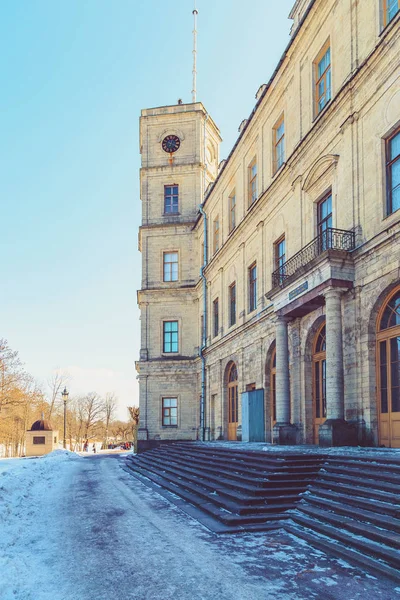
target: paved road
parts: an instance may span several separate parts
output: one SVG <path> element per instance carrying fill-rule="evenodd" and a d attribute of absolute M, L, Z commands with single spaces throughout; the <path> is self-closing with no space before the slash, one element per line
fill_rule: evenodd
<path fill-rule="evenodd" d="M 53 563 L 45 567 L 54 571 L 55 587 L 49 596 L 38 594 L 35 600 L 121 600 L 210 600 L 267 600 L 271 599 L 288 600 L 354 600 L 359 599 L 400 600 L 400 592 L 388 583 L 379 582 L 347 567 L 283 533 L 230 536 L 216 536 L 160 496 L 144 486 L 121 468 L 125 459 L 121 456 L 96 455 L 75 462 L 68 479 L 60 483 L 60 504 L 52 506 L 53 516 L 46 525 L 51 542 L 55 548 Z"/>

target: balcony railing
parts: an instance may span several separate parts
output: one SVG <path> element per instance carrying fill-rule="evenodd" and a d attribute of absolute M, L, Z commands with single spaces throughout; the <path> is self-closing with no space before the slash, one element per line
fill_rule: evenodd
<path fill-rule="evenodd" d="M 352 231 L 330 228 L 322 232 L 308 244 L 292 257 L 285 262 L 276 270 L 272 273 L 272 283 L 273 287 L 280 286 L 284 287 L 286 280 L 298 271 L 324 252 L 328 250 L 350 251 L 355 248 L 355 233 Z"/>

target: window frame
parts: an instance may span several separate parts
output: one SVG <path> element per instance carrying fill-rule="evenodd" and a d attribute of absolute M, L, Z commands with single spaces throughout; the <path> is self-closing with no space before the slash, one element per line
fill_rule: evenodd
<path fill-rule="evenodd" d="M 286 261 L 286 241 L 285 234 L 283 234 L 274 243 L 274 269 L 275 271 L 282 268 Z M 280 255 L 280 247 L 284 242 L 284 253 Z"/>
<path fill-rule="evenodd" d="M 250 163 L 248 167 L 248 207 L 252 206 L 258 198 L 257 181 L 258 176 L 257 161 L 257 157 L 255 156 Z M 252 171 L 255 166 L 255 173 L 256 174 L 252 175 Z"/>
<path fill-rule="evenodd" d="M 164 216 L 175 215 L 179 215 L 179 184 L 164 184 L 164 200 L 163 198 L 164 206 Z M 173 198 L 177 196 L 176 210 L 167 210 L 167 198 L 171 198 L 171 207 L 174 208 Z M 177 188 L 177 193 L 172 192 L 171 194 L 167 194 L 167 188 Z"/>
<path fill-rule="evenodd" d="M 229 287 L 229 327 L 233 327 L 236 323 L 236 307 L 237 309 L 236 302 L 236 281 L 233 281 Z"/>
<path fill-rule="evenodd" d="M 169 250 L 167 251 L 163 251 L 163 268 L 162 266 L 163 274 L 162 272 L 163 278 L 163 282 L 167 283 L 171 283 L 179 281 L 179 252 L 176 250 Z M 170 271 L 171 279 L 166 279 L 165 276 L 165 269 L 166 265 L 171 265 Z M 176 255 L 176 262 L 166 262 L 165 257 L 168 255 Z M 172 279 L 172 265 L 173 265 L 175 264 L 177 265 L 176 272 L 176 279 Z"/>
<path fill-rule="evenodd" d="M 314 61 L 314 110 L 314 118 L 321 114 L 332 99 L 332 49 L 331 45 L 329 37 L 317 55 Z M 329 99 L 325 101 L 324 105 L 319 109 L 319 102 L 323 95 L 326 95 L 327 86 L 326 85 L 326 75 L 329 71 L 330 76 Z M 329 67 L 326 68 L 320 77 L 318 73 L 318 69 L 320 64 L 326 55 L 329 50 Z M 320 96 L 318 91 L 319 85 L 322 80 L 324 81 L 324 94 Z"/>
<path fill-rule="evenodd" d="M 277 173 L 285 163 L 285 126 L 284 113 L 282 113 L 280 117 L 273 127 L 273 176 Z M 283 148 L 282 153 L 282 161 L 280 164 L 278 161 L 278 148 L 281 143 Z M 277 137 L 280 126 L 283 125 L 283 135 L 279 138 Z"/>
<path fill-rule="evenodd" d="M 213 254 L 215 254 L 220 248 L 220 233 L 219 214 L 213 221 Z"/>
<path fill-rule="evenodd" d="M 168 428 L 172 427 L 177 428 L 178 426 L 178 397 L 176 396 L 161 397 L 161 419 L 162 427 L 168 427 Z M 174 406 L 168 406 L 164 405 L 165 400 L 170 402 L 174 401 L 176 405 Z M 164 421 L 167 419 L 171 420 L 172 418 L 176 418 L 176 423 L 166 422 Z M 175 415 L 171 415 L 171 409 L 175 409 Z M 165 414 L 165 410 L 169 410 L 169 415 Z"/>
<path fill-rule="evenodd" d="M 332 190 L 328 190 L 330 191 L 323 195 L 317 203 L 316 209 L 317 211 L 317 236 L 322 236 L 324 232 L 328 228 L 333 228 L 333 197 Z M 321 219 L 321 206 L 330 198 L 331 200 L 331 212 L 325 217 Z M 325 222 L 326 224 L 329 220 L 329 218 L 331 222 L 329 226 L 324 228 L 322 227 Z"/>
<path fill-rule="evenodd" d="M 394 159 L 390 159 L 390 146 L 392 141 L 395 137 L 400 136 L 400 125 L 390 136 L 385 139 L 385 165 L 386 187 L 386 217 L 391 215 L 398 211 L 400 207 L 393 210 L 393 197 L 392 178 L 392 168 L 395 163 L 400 161 L 400 152 Z M 400 187 L 400 183 L 396 186 L 396 187 Z"/>
<path fill-rule="evenodd" d="M 218 297 L 213 300 L 213 337 L 217 337 L 219 334 L 219 299 Z"/>
<path fill-rule="evenodd" d="M 249 295 L 249 299 L 248 312 L 250 313 L 257 309 L 257 263 L 255 260 L 248 268 L 248 275 Z M 253 273 L 255 273 L 255 277 L 252 277 Z"/>
<path fill-rule="evenodd" d="M 396 0 L 397 4 L 397 10 L 393 16 L 389 19 L 388 16 L 388 12 L 389 4 L 390 0 L 382 0 L 382 30 L 386 28 L 395 18 L 396 16 L 400 11 L 400 0 Z"/>
<path fill-rule="evenodd" d="M 176 319 L 166 319 L 162 321 L 162 353 L 170 355 L 171 354 L 179 354 L 179 321 Z M 166 331 L 166 324 L 175 322 L 177 327 L 176 331 Z M 172 349 L 174 342 L 172 336 L 176 332 L 176 344 L 177 350 Z M 167 342 L 166 338 L 166 334 L 171 334 L 171 339 Z M 166 344 L 171 344 L 171 350 L 166 350 Z"/>
<path fill-rule="evenodd" d="M 236 227 L 236 190 L 233 190 L 229 196 L 228 198 L 229 208 L 229 233 L 231 233 Z"/>

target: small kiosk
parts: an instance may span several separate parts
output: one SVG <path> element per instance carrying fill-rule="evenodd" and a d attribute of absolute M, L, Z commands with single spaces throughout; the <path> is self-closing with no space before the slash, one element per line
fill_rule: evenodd
<path fill-rule="evenodd" d="M 49 422 L 44 419 L 43 414 L 41 419 L 36 421 L 32 424 L 31 429 L 26 432 L 26 456 L 40 456 L 49 453 L 58 448 L 58 442 L 59 440 L 58 431 L 54 430 Z"/>

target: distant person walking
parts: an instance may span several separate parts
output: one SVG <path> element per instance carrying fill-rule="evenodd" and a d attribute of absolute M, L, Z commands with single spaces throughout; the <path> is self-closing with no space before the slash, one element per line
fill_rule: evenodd
<path fill-rule="evenodd" d="M 94 442 L 93 445 L 93 453 L 96 453 L 96 447 Z"/>

